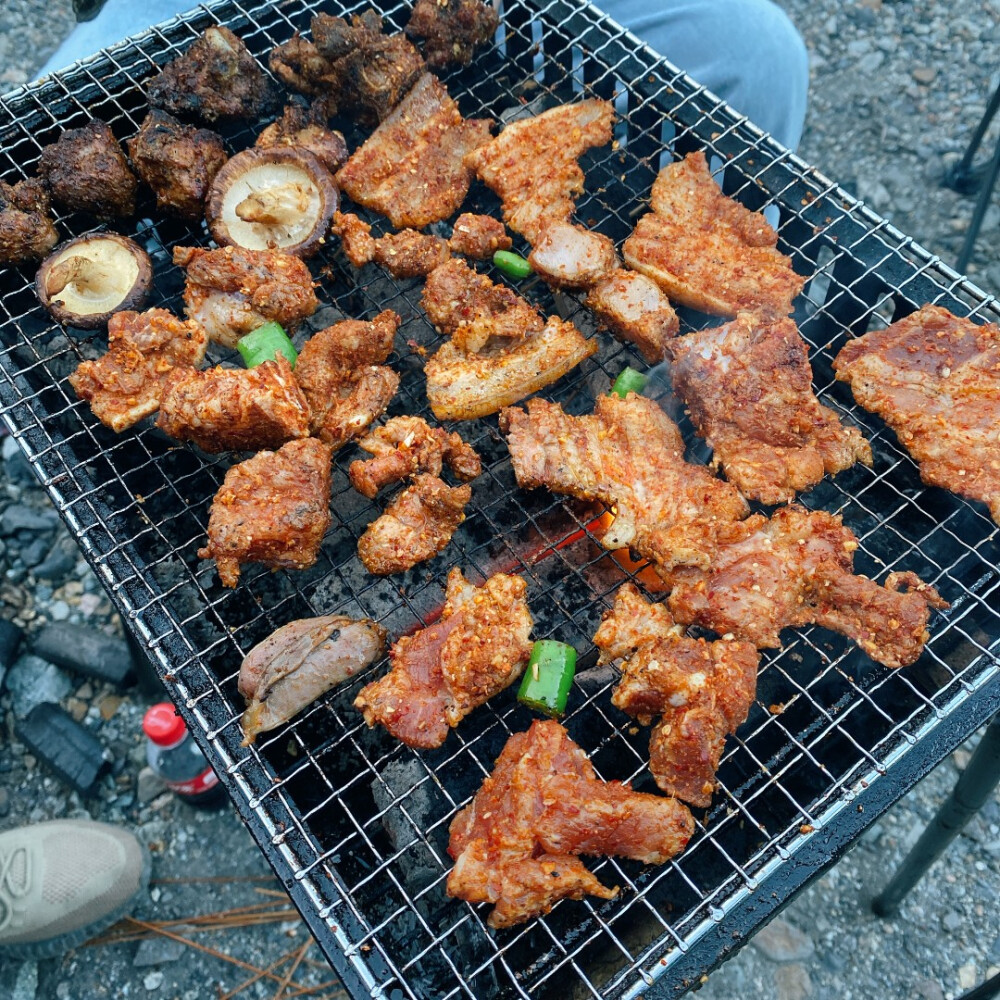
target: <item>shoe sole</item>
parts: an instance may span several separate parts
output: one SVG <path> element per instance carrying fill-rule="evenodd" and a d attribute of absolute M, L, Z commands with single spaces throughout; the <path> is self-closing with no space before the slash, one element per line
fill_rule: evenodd
<path fill-rule="evenodd" d="M 151 855 L 145 844 L 140 839 L 143 861 L 139 887 L 123 904 L 100 919 L 71 932 L 41 941 L 0 946 L 0 958 L 9 958 L 25 960 L 38 960 L 57 957 L 79 946 L 128 915 L 134 907 L 137 897 L 147 889 L 151 873 Z"/>

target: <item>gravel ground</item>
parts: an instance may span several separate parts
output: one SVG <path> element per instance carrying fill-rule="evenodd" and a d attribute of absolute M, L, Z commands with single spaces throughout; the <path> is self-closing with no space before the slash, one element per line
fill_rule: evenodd
<path fill-rule="evenodd" d="M 807 39 L 812 59 L 811 105 L 801 153 L 948 262 L 954 262 L 973 203 L 937 185 L 945 169 L 959 157 L 990 93 L 1000 34 L 1000 3 L 974 0 L 956 6 L 933 0 L 844 2 L 840 0 L 780 0 Z M 885 922 L 872 916 L 866 904 L 917 837 L 968 758 L 969 746 L 957 752 L 866 833 L 850 855 L 809 889 L 751 943 L 710 977 L 699 995 L 709 1000 L 748 995 L 782 1000 L 955 997 L 1000 968 L 1000 931 L 995 903 L 1000 896 L 1000 797 L 993 798 L 904 905 L 899 918 Z M 4 736 L 0 750 L 0 829 L 60 816 L 82 815 L 135 826 L 153 851 L 155 884 L 137 911 L 144 919 L 175 919 L 260 901 L 268 869 L 233 811 L 200 812 L 162 793 L 144 770 L 141 713 L 154 698 L 135 686 L 122 690 L 50 666 L 42 686 L 27 683 L 41 665 L 24 659 L 9 671 L 0 702 Z M 12 442 L 4 440 L 0 470 L 0 614 L 33 633 L 47 621 L 63 621 L 115 637 L 122 626 Z M 60 960 L 0 965 L 0 996 L 31 1000 L 103 997 L 203 998 L 237 986 L 249 973 L 203 952 L 128 943 L 77 950 Z M 114 763 L 95 795 L 85 801 L 48 774 L 15 738 L 15 722 L 38 700 L 57 701 L 102 741 Z M 0 89 L 29 80 L 73 22 L 69 0 L 4 0 L 0 7 Z M 291 918 L 279 924 L 208 934 L 198 940 L 256 965 L 266 965 L 305 941 L 303 926 Z M 994 200 L 969 271 L 985 289 L 1000 293 L 1000 205 Z M 322 964 L 306 960 L 296 972 L 296 981 L 311 986 L 330 976 Z M 264 980 L 239 996 L 273 996 L 276 984 Z M 223 876 L 231 881 L 189 881 Z"/>

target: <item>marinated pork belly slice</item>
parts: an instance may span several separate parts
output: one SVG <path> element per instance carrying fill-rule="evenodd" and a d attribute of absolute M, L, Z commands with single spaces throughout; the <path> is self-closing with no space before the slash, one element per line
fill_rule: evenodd
<path fill-rule="evenodd" d="M 687 406 L 696 429 L 714 451 L 713 462 L 746 497 L 771 505 L 793 500 L 797 492 L 813 486 L 827 474 L 836 474 L 859 461 L 872 465 L 871 447 L 856 428 L 843 425 L 835 412 L 819 404 L 813 392 L 807 347 L 792 319 L 781 319 L 770 323 L 748 313 L 741 313 L 735 321 L 718 328 L 698 331 L 672 341 L 669 348 L 673 363 L 671 370 L 674 389 Z"/>
<path fill-rule="evenodd" d="M 425 365 L 428 398 L 437 419 L 468 419 L 493 413 L 557 380 L 597 350 L 596 341 L 586 339 L 572 324 L 554 317 L 546 322 L 532 306 L 505 286 L 495 284 L 462 261 L 453 258 L 429 274 L 421 302 L 429 318 L 443 332 L 452 336 Z"/>
<path fill-rule="evenodd" d="M 369 727 L 380 724 L 401 741 L 412 747 L 433 748 L 443 744 L 448 734 L 466 715 L 519 678 L 530 655 L 533 621 L 525 599 L 526 583 L 520 576 L 497 573 L 478 588 L 466 580 L 458 567 L 448 574 L 445 604 L 439 621 L 397 641 L 390 650 L 391 672 L 363 688 L 353 705 L 362 712 Z"/>
<path fill-rule="evenodd" d="M 632 548 L 650 560 L 667 581 L 674 570 L 685 565 L 708 566 L 715 547 L 730 537 L 744 537 L 740 522 L 750 513 L 746 502 L 734 486 L 712 476 L 706 467 L 684 462 L 684 443 L 676 425 L 655 401 L 633 393 L 622 399 L 614 394 L 598 397 L 593 414 L 577 417 L 566 414 L 559 405 L 537 398 L 529 400 L 525 409 L 509 408 L 502 411 L 499 424 L 507 439 L 517 483 L 523 488 L 545 487 L 554 492 L 592 501 L 597 500 L 614 509 L 615 519 L 601 542 L 608 549 Z"/>
<path fill-rule="evenodd" d="M 359 446 L 376 457 L 352 462 L 349 471 L 350 480 L 355 489 L 370 499 L 374 499 L 380 489 L 419 473 L 428 473 L 438 477 L 445 462 L 460 480 L 467 481 L 475 478 L 482 472 L 479 455 L 456 433 L 432 427 L 421 417 L 407 415 L 392 418 L 383 425 L 374 429 L 358 441 Z"/>
<path fill-rule="evenodd" d="M 387 215 L 397 229 L 407 227 L 418 229 L 449 217 L 459 208 L 467 193 L 473 172 L 463 164 L 463 157 L 489 140 L 490 121 L 482 120 L 464 120 L 444 86 L 431 74 L 423 74 L 405 98 L 351 157 L 337 175 L 339 185 L 353 201 Z"/>
<path fill-rule="evenodd" d="M 120 432 L 156 411 L 167 379 L 174 369 L 199 366 L 204 359 L 208 338 L 200 325 L 190 321 L 182 321 L 164 309 L 151 309 L 142 313 L 123 311 L 113 314 L 108 323 L 108 352 L 98 360 L 82 362 L 68 379 L 78 396 L 89 402 L 96 418 L 111 429 Z"/>
<path fill-rule="evenodd" d="M 510 229 L 523 235 L 534 245 L 543 226 L 552 222 L 569 222 L 574 212 L 576 199 L 584 190 L 584 174 L 577 161 L 586 150 L 611 143 L 615 113 L 611 102 L 590 99 L 557 107 L 535 116 L 508 124 L 498 136 L 466 157 L 466 163 L 502 200 L 504 219 Z"/>
<path fill-rule="evenodd" d="M 468 353 L 458 348 L 453 341 L 445 342 L 425 366 L 428 400 L 437 419 L 471 419 L 494 413 L 556 381 L 597 351 L 597 342 L 585 339 L 572 323 L 553 317 L 546 322 L 542 331 L 496 353 Z"/>
<path fill-rule="evenodd" d="M 732 317 L 744 309 L 778 317 L 792 313 L 792 302 L 802 289 L 805 279 L 793 272 L 790 259 L 774 248 L 778 237 L 761 213 L 754 213 L 724 195 L 711 176 L 704 154 L 699 151 L 662 169 L 654 183 L 651 202 L 653 211 L 642 217 L 623 247 L 623 256 L 628 266 L 649 276 L 661 286 L 673 302 L 713 314 Z"/>
<path fill-rule="evenodd" d="M 648 603 L 631 583 L 620 587 L 612 610 L 605 613 L 594 640 L 604 662 L 624 657 L 622 676 L 612 696 L 613 705 L 647 725 L 659 716 L 650 738 L 650 770 L 662 791 L 699 808 L 709 807 L 726 735 L 735 731 L 746 718 L 755 695 L 758 660 L 756 648 L 749 642 L 696 639 L 685 636 L 663 605 Z"/>
<path fill-rule="evenodd" d="M 432 557 L 445 548 L 459 525 L 465 518 L 464 509 L 471 498 L 471 489 L 468 485 L 450 487 L 436 476 L 422 474 L 414 477 L 413 481 L 366 530 L 358 541 L 358 554 L 366 569 L 373 574 L 382 575 L 403 572 Z"/>
<path fill-rule="evenodd" d="M 364 434 L 368 427 L 385 411 L 398 389 L 399 377 L 391 368 L 381 365 L 391 353 L 395 334 L 401 321 L 399 316 L 391 310 L 384 310 L 371 321 L 345 320 L 314 334 L 304 345 L 298 356 L 295 375 L 311 408 L 313 432 L 336 450 L 348 441 Z"/>
<path fill-rule="evenodd" d="M 449 853 L 456 863 L 446 882 L 447 894 L 470 902 L 495 904 L 487 922 L 494 928 L 509 927 L 548 912 L 562 898 L 582 899 L 587 894 L 610 900 L 619 890 L 605 887 L 582 863 L 576 855 L 619 855 L 650 864 L 661 864 L 684 849 L 695 829 L 690 811 L 677 800 L 634 791 L 626 784 L 598 779 L 591 762 L 558 722 L 536 720 L 527 732 L 513 734 L 472 802 L 454 817 L 450 829 Z"/>
<path fill-rule="evenodd" d="M 608 327 L 615 336 L 636 346 L 645 360 L 651 364 L 662 362 L 667 357 L 667 345 L 679 332 L 679 320 L 667 297 L 655 282 L 639 272 L 618 268 L 590 288 L 585 303 Z"/>
<path fill-rule="evenodd" d="M 280 355 L 273 361 L 266 361 L 250 369 L 228 369 L 219 367 L 203 371 L 191 368 L 175 369 L 165 382 L 157 424 L 162 431 L 177 440 L 191 442 L 207 452 L 272 449 L 292 439 L 308 437 L 310 424 L 309 407 L 286 358 Z"/>
<path fill-rule="evenodd" d="M 449 247 L 452 253 L 472 258 L 486 260 L 490 259 L 497 250 L 509 250 L 512 245 L 512 240 L 507 234 L 503 224 L 490 216 L 464 213 L 455 220 L 452 236 L 449 241 Z"/>
<path fill-rule="evenodd" d="M 237 340 L 268 321 L 275 321 L 287 330 L 293 329 L 300 321 L 314 313 L 318 306 L 311 275 L 306 265 L 296 257 L 276 251 L 262 251 L 233 246 L 209 250 L 190 247 L 175 247 L 173 257 L 174 263 L 186 269 L 186 282 L 184 296 L 186 315 L 203 326 L 212 340 L 226 347 L 235 348 Z"/>
<path fill-rule="evenodd" d="M 577 161 L 585 151 L 611 142 L 614 108 L 608 101 L 591 99 L 551 109 L 531 118 L 516 121 L 506 126 L 499 136 L 466 157 L 466 162 L 501 199 L 505 223 L 513 230 L 522 234 L 534 248 L 529 259 L 537 273 L 554 285 L 582 289 L 611 273 L 618 263 L 611 239 L 571 223 L 576 198 L 584 192 L 584 174 Z"/>
<path fill-rule="evenodd" d="M 577 289 L 587 288 L 611 275 L 619 265 L 613 242 L 604 235 L 565 221 L 554 220 L 541 225 L 528 259 L 534 271 L 550 284 L 560 288 Z"/>
<path fill-rule="evenodd" d="M 272 730 L 286 722 L 326 692 L 363 669 L 383 655 L 387 630 L 370 619 L 353 620 L 341 615 L 327 615 L 293 621 L 278 629 L 251 650 L 241 663 L 237 689 L 248 704 L 240 722 L 244 733 L 243 746 L 251 745 L 259 733 Z"/>
<path fill-rule="evenodd" d="M 679 623 L 700 625 L 753 643 L 759 648 L 780 648 L 780 629 L 816 623 L 851 638 L 875 661 L 891 667 L 906 666 L 918 658 L 928 637 L 929 608 L 948 608 L 935 589 L 910 572 L 891 572 L 884 586 L 852 572 L 853 554 L 859 542 L 838 516 L 791 505 L 779 509 L 769 520 L 757 514 L 742 523 L 743 537 L 717 548 L 708 567 L 681 567 L 673 575 L 674 588 L 669 597 L 669 608 Z"/>
<path fill-rule="evenodd" d="M 329 509 L 331 486 L 331 448 L 313 437 L 287 443 L 276 451 L 264 451 L 230 468 L 211 506 L 208 530 L 208 544 L 198 551 L 198 557 L 215 559 L 222 585 L 231 588 L 238 584 L 241 564 L 257 561 L 271 568 L 306 569 L 314 564 L 323 538 L 331 519 Z"/>
<path fill-rule="evenodd" d="M 1000 520 L 1000 327 L 959 318 L 939 306 L 928 305 L 884 330 L 874 331 L 847 343 L 833 363 L 839 380 L 850 382 L 857 403 L 885 419 L 918 465 L 922 481 L 986 503 L 995 522 Z"/>

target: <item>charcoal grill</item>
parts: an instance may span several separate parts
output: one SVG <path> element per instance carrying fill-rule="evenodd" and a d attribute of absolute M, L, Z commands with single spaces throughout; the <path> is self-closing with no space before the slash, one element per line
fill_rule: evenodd
<path fill-rule="evenodd" d="M 871 437 L 876 462 L 828 478 L 802 501 L 841 514 L 860 539 L 856 568 L 881 580 L 893 570 L 913 570 L 939 588 L 952 610 L 934 615 L 927 652 L 915 666 L 890 672 L 822 629 L 789 632 L 784 650 L 763 656 L 757 702 L 722 758 L 719 790 L 685 853 L 660 868 L 606 858 L 593 866 L 602 881 L 622 887 L 615 901 L 563 902 L 548 916 L 507 932 L 489 932 L 484 909 L 445 899 L 447 825 L 489 772 L 509 733 L 527 728 L 531 717 L 507 691 L 466 719 L 440 750 L 417 753 L 366 727 L 350 705 L 366 675 L 321 699 L 289 725 L 242 749 L 236 677 L 242 656 L 273 629 L 294 618 L 335 611 L 379 618 L 394 637 L 435 617 L 451 565 L 480 580 L 499 568 L 524 574 L 539 637 L 554 636 L 579 648 L 583 670 L 565 722 L 602 774 L 649 790 L 645 734 L 610 705 L 611 676 L 598 670 L 590 637 L 627 571 L 596 543 L 593 509 L 544 493 L 518 491 L 495 418 L 460 425 L 485 460 L 467 520 L 443 555 L 399 578 L 377 579 L 361 570 L 355 541 L 380 508 L 348 489 L 349 448 L 336 459 L 332 525 L 315 568 L 295 575 L 246 566 L 238 590 L 222 590 L 211 564 L 198 560 L 212 498 L 231 459 L 175 447 L 147 423 L 118 437 L 99 425 L 65 380 L 81 359 L 103 351 L 102 338 L 58 329 L 38 306 L 27 268 L 0 273 L 0 412 L 131 630 L 144 647 L 254 836 L 352 995 L 387 997 L 612 997 L 682 994 L 844 851 L 858 833 L 1000 707 L 997 529 L 982 507 L 921 484 L 916 468 L 881 421 L 858 409 L 829 364 L 845 340 L 932 302 L 981 321 L 1000 321 L 998 304 L 816 170 L 773 141 L 591 6 L 568 0 L 507 0 L 497 43 L 445 81 L 466 114 L 506 119 L 591 94 L 613 100 L 619 114 L 614 147 L 588 153 L 579 217 L 621 242 L 643 210 L 655 172 L 673 156 L 708 149 L 727 192 L 752 209 L 772 206 L 783 249 L 808 281 L 795 316 L 809 344 L 819 396 Z M 0 175 L 11 181 L 32 174 L 42 145 L 92 116 L 108 121 L 120 139 L 135 132 L 146 111 L 140 83 L 214 21 L 231 26 L 263 63 L 272 46 L 307 28 L 313 11 L 346 12 L 334 1 L 284 0 L 273 4 L 218 3 L 176 19 L 0 100 Z M 405 320 L 394 363 L 403 387 L 390 412 L 427 412 L 418 346 L 433 349 L 439 340 L 419 309 L 420 284 L 391 280 L 371 265 L 357 276 L 334 246 L 313 262 L 325 308 L 318 323 L 395 308 Z M 147 199 L 125 230 L 150 251 L 156 276 L 155 304 L 179 310 L 180 273 L 169 264 L 173 245 L 207 242 L 205 229 L 162 219 Z M 576 413 L 587 412 L 622 366 L 643 364 L 629 349 L 600 333 L 600 353 L 545 393 Z M 576 300 L 533 285 L 526 293 L 546 311 L 559 310 L 590 332 L 594 322 Z M 65 237 L 87 230 L 89 221 L 70 214 L 56 220 Z M 471 196 L 476 210 L 497 213 L 497 201 L 479 185 Z M 247 128 L 227 134 L 236 149 L 253 141 Z M 386 7 L 388 21 L 399 29 L 408 9 Z M 694 460 L 706 454 L 681 418 Z M 705 317 L 684 314 L 684 329 L 706 324 Z"/>

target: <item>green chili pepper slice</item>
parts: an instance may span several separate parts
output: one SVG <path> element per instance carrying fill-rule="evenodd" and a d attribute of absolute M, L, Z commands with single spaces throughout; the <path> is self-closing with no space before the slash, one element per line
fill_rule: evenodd
<path fill-rule="evenodd" d="M 626 367 L 620 372 L 612 386 L 611 392 L 624 399 L 630 392 L 641 393 L 648 381 L 646 376 L 630 367 Z"/>
<path fill-rule="evenodd" d="M 564 643 L 552 640 L 541 640 L 533 644 L 528 665 L 518 692 L 518 700 L 527 706 L 551 716 L 558 716 L 564 712 L 575 673 L 577 654 L 575 648 Z"/>
<path fill-rule="evenodd" d="M 527 277 L 532 273 L 532 267 L 528 260 L 516 253 L 504 250 L 494 252 L 493 259 L 494 265 L 510 278 L 521 280 Z"/>
<path fill-rule="evenodd" d="M 278 354 L 283 355 L 294 369 L 298 353 L 282 326 L 276 322 L 272 321 L 257 328 L 237 341 L 237 348 L 243 359 L 246 367 L 251 368 L 269 360 L 275 360 Z"/>

